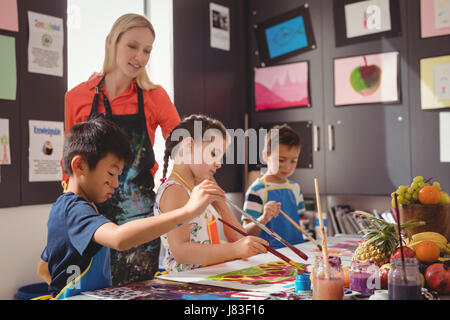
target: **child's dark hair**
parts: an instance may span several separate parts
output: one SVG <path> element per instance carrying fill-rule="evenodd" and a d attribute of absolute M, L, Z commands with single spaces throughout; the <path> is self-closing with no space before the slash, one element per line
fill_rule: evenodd
<path fill-rule="evenodd" d="M 98 162 L 109 153 L 115 154 L 120 160 L 124 160 L 126 166 L 130 166 L 132 159 L 131 146 L 128 138 L 124 132 L 114 123 L 102 117 L 98 117 L 87 121 L 76 124 L 70 129 L 65 138 L 63 156 L 63 162 L 64 172 L 69 175 L 73 174 L 71 166 L 71 162 L 74 156 L 79 155 L 86 161 L 90 169 L 95 169 Z"/>
<path fill-rule="evenodd" d="M 227 132 L 225 126 L 220 121 L 201 114 L 194 114 L 184 118 L 172 131 L 167 138 L 165 144 L 164 162 L 163 173 L 163 177 L 162 181 L 165 181 L 166 176 L 170 157 L 174 148 L 181 142 L 184 136 L 179 137 L 179 139 L 173 138 L 173 134 L 179 129 L 187 130 L 191 137 L 195 139 L 196 137 L 194 133 L 195 122 L 200 122 L 203 135 L 208 129 L 214 129 L 219 130 L 225 140 L 227 136 Z"/>
<path fill-rule="evenodd" d="M 274 147 L 280 144 L 288 146 L 289 148 L 294 147 L 301 147 L 301 141 L 300 137 L 290 126 L 286 124 L 278 125 L 271 128 L 268 132 L 266 136 L 265 143 L 265 150 L 269 155 L 271 152 L 272 142 L 274 139 Z"/>

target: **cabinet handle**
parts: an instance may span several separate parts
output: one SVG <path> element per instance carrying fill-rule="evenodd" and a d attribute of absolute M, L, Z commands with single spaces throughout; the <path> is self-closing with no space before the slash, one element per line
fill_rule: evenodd
<path fill-rule="evenodd" d="M 316 152 L 320 151 L 319 137 L 320 131 L 319 132 L 320 128 L 317 126 L 313 126 L 313 148 L 314 152 Z"/>
<path fill-rule="evenodd" d="M 333 151 L 335 150 L 334 141 L 334 126 L 332 125 L 328 125 L 328 139 L 329 151 Z"/>

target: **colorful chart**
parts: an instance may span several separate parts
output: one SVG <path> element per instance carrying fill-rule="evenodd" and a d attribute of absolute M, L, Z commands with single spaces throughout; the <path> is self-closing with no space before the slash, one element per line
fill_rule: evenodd
<path fill-rule="evenodd" d="M 260 265 L 227 273 L 217 275 L 208 277 L 205 279 L 227 282 L 238 282 L 244 284 L 259 285 L 291 283 L 294 281 L 296 276 L 300 271 L 291 265 L 281 261 L 275 261 Z M 302 264 L 298 264 L 304 271 L 305 273 L 307 265 Z"/>

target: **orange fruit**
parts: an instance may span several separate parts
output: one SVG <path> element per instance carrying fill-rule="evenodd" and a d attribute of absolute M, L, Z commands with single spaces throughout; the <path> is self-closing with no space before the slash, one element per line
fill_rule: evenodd
<path fill-rule="evenodd" d="M 418 198 L 421 203 L 424 204 L 437 204 L 439 203 L 441 199 L 441 195 L 439 189 L 433 186 L 424 186 L 419 192 Z"/>
<path fill-rule="evenodd" d="M 427 240 L 420 242 L 416 247 L 415 251 L 416 255 L 416 258 L 422 262 L 429 263 L 435 262 L 440 256 L 440 250 L 437 244 L 432 241 L 428 240 Z"/>

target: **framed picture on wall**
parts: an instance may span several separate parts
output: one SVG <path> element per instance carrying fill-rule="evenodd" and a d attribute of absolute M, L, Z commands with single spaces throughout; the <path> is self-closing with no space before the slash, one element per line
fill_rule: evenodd
<path fill-rule="evenodd" d="M 401 31 L 401 24 L 399 0 L 368 0 L 364 1 L 346 0 L 334 0 L 335 41 L 337 47 L 356 43 L 364 41 L 376 40 L 382 37 L 391 37 L 400 35 Z"/>
<path fill-rule="evenodd" d="M 295 63 L 257 68 L 254 69 L 254 84 L 255 106 L 256 111 L 280 109 L 298 107 L 310 107 L 309 80 L 309 63 L 305 61 Z"/>
<path fill-rule="evenodd" d="M 395 103 L 400 102 L 399 52 L 387 52 L 382 53 L 340 58 L 334 59 L 334 102 L 335 106 L 353 105 L 360 105 L 376 103 Z"/>
<path fill-rule="evenodd" d="M 446 108 L 450 107 L 450 55 L 436 57 L 424 58 L 420 60 L 420 81 L 421 103 L 421 109 L 431 109 Z"/>
<path fill-rule="evenodd" d="M 421 37 L 424 38 L 440 36 L 450 35 L 450 1 L 442 0 L 421 0 L 420 3 L 421 29 Z"/>
<path fill-rule="evenodd" d="M 282 60 L 297 54 L 310 50 L 315 49 L 316 45 L 310 17 L 308 3 L 303 6 L 269 19 L 254 26 L 260 61 L 261 66 L 271 65 Z"/>

